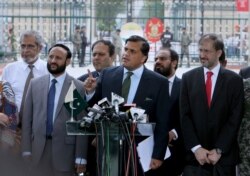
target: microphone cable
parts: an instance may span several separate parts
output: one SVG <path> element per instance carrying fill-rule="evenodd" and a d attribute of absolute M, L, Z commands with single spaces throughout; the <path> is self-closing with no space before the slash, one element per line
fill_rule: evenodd
<path fill-rule="evenodd" d="M 131 134 L 129 128 L 128 130 L 128 125 L 127 125 L 128 123 L 130 124 L 132 123 L 127 122 L 123 119 L 119 118 L 119 121 L 121 125 L 123 130 L 122 130 L 123 132 L 128 145 L 128 155 L 127 164 L 126 164 L 125 165 L 125 175 L 127 176 L 129 174 L 129 170 L 130 162 L 132 159 L 132 163 L 131 168 L 134 176 L 135 176 L 135 164 L 134 153 L 133 142 L 134 138 L 132 141 L 131 136 Z M 130 156 L 132 156 L 131 159 L 130 161 Z M 132 125 L 133 127 L 133 122 Z M 126 162 L 125 160 L 125 164 Z"/>

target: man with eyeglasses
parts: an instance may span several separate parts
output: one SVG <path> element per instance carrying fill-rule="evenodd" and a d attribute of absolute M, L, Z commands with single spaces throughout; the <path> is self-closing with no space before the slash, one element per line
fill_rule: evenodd
<path fill-rule="evenodd" d="M 181 132 L 180 126 L 179 103 L 179 97 L 180 91 L 181 79 L 175 75 L 178 64 L 179 57 L 177 53 L 173 50 L 169 48 L 161 48 L 157 53 L 155 59 L 154 71 L 162 75 L 168 79 L 169 83 L 169 90 L 166 90 L 166 92 L 170 97 L 170 121 L 169 125 L 170 129 L 169 133 L 168 146 L 170 150 L 171 154 L 170 158 L 165 160 L 160 168 L 156 170 L 158 176 L 166 176 L 164 175 L 176 176 L 180 175 L 183 171 L 184 163 L 184 149 L 183 138 Z"/>
<path fill-rule="evenodd" d="M 241 77 L 234 72 L 224 68 L 220 65 L 219 60 L 224 51 L 224 42 L 215 34 L 205 34 L 199 41 L 199 55 L 202 66 L 194 69 L 183 74 L 182 79 L 180 97 L 180 104 L 181 128 L 187 153 L 186 154 L 186 167 L 185 165 L 183 176 L 197 175 L 201 176 L 210 175 L 218 175 L 235 176 L 236 174 L 235 168 L 239 161 L 239 149 L 237 139 L 238 129 L 239 129 L 242 117 L 244 96 L 243 83 Z"/>
<path fill-rule="evenodd" d="M 18 108 L 19 115 L 18 122 L 17 134 L 18 138 L 21 137 L 21 127 L 22 111 L 25 104 L 24 100 L 25 98 L 25 94 L 31 78 L 35 78 L 43 75 L 48 73 L 46 63 L 39 58 L 39 54 L 42 48 L 43 44 L 43 39 L 41 35 L 36 31 L 26 31 L 21 34 L 20 38 L 20 42 L 21 58 L 14 62 L 9 64 L 3 69 L 2 80 L 9 82 L 14 92 L 15 96 L 15 102 Z M 26 175 L 26 166 L 22 160 L 19 154 L 20 151 L 18 151 L 14 154 L 12 156 L 10 152 L 9 157 L 13 156 L 16 166 L 20 166 L 13 168 L 13 163 L 7 164 L 6 162 L 6 169 L 10 171 L 14 169 L 16 174 L 20 175 Z"/>
<path fill-rule="evenodd" d="M 20 39 L 20 45 L 21 57 L 18 61 L 8 64 L 3 70 L 2 79 L 5 80 L 10 83 L 12 87 L 15 94 L 15 100 L 18 107 L 19 115 L 19 127 L 21 127 L 22 110 L 23 110 L 25 96 L 30 79 L 33 78 L 39 77 L 48 73 L 47 69 L 46 62 L 40 59 L 39 57 L 39 53 L 41 52 L 43 45 L 44 40 L 43 39 L 39 32 L 31 30 L 29 31 L 25 31 L 21 34 Z"/>

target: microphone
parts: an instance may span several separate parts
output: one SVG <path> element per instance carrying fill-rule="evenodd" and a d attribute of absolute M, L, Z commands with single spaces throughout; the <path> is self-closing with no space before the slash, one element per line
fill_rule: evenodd
<path fill-rule="evenodd" d="M 119 103 L 117 99 L 113 100 L 115 101 L 112 101 L 113 106 L 114 104 L 116 114 L 119 114 Z"/>
<path fill-rule="evenodd" d="M 99 119 L 102 114 L 104 113 L 100 106 L 97 105 L 97 104 L 93 104 L 95 105 L 91 108 L 88 108 L 89 113 L 87 114 L 89 117 L 93 117 L 94 120 Z"/>
<path fill-rule="evenodd" d="M 84 116 L 80 123 L 80 127 L 85 128 L 83 127 L 89 128 L 90 128 L 90 127 L 92 123 L 93 119 L 90 117 L 85 116 L 85 118 Z"/>
<path fill-rule="evenodd" d="M 87 110 L 93 113 L 99 114 L 101 115 L 105 112 L 104 111 L 100 109 L 100 110 L 93 108 L 89 107 L 88 109 L 87 107 Z M 94 115 L 95 114 L 93 114 L 93 115 Z"/>
<path fill-rule="evenodd" d="M 144 114 L 145 110 L 143 109 L 138 108 L 134 107 L 131 107 L 130 110 L 131 115 L 133 120 L 133 122 L 137 122 L 146 123 L 146 116 L 144 116 Z"/>
<path fill-rule="evenodd" d="M 116 115 L 117 114 L 119 114 L 119 105 L 123 103 L 124 102 L 124 98 L 112 92 L 111 95 L 112 104 L 115 108 Z"/>
<path fill-rule="evenodd" d="M 103 98 L 102 100 L 98 101 L 98 104 L 101 108 L 102 109 L 110 108 L 111 107 L 111 103 L 108 101 L 107 97 Z"/>

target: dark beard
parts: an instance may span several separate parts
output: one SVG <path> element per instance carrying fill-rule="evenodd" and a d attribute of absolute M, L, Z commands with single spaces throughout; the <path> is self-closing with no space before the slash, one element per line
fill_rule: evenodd
<path fill-rule="evenodd" d="M 154 67 L 154 71 L 164 76 L 165 77 L 167 77 L 171 75 L 171 69 L 170 68 L 156 67 L 158 68 Z"/>
<path fill-rule="evenodd" d="M 52 74 L 60 74 L 64 72 L 66 68 L 66 63 L 62 66 L 58 66 L 56 63 L 57 67 L 55 70 L 52 70 L 49 63 L 47 63 L 47 67 L 48 71 Z"/>

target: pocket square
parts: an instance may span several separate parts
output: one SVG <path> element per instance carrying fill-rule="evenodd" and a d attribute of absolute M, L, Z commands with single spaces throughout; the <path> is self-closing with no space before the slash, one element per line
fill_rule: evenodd
<path fill-rule="evenodd" d="M 152 101 L 152 99 L 147 97 L 146 96 L 145 101 Z"/>

